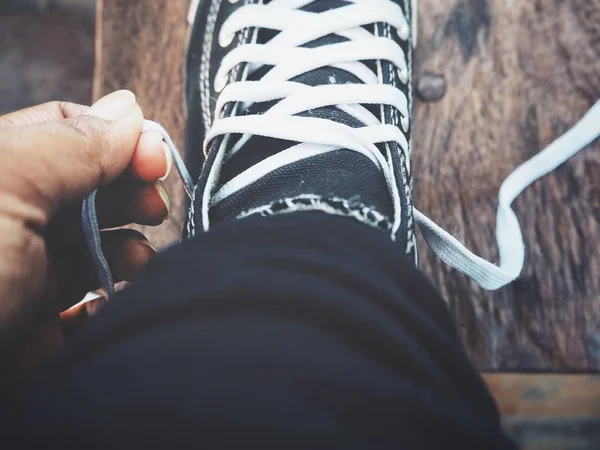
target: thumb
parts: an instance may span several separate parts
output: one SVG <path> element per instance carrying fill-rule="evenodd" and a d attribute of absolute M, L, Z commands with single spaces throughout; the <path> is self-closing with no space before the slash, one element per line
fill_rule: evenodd
<path fill-rule="evenodd" d="M 12 194 L 29 205 L 41 209 L 44 216 L 41 220 L 47 222 L 55 210 L 64 202 L 80 200 L 97 188 L 114 180 L 125 170 L 131 159 L 142 128 L 143 116 L 133 93 L 129 91 L 117 91 L 101 99 L 82 116 L 63 120 L 21 127 L 14 127 L 0 130 L 0 152 L 3 162 L 3 175 L 0 179 L 0 194 Z"/>

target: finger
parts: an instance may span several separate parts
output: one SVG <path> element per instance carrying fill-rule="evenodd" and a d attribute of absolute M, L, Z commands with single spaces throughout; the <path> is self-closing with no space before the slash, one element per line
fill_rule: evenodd
<path fill-rule="evenodd" d="M 159 225 L 169 217 L 171 204 L 169 195 L 161 182 L 150 184 L 131 181 L 124 179 L 120 179 L 101 189 L 97 195 L 96 208 L 100 229 L 120 227 L 131 224 L 154 226 Z M 47 226 L 45 232 L 46 236 L 57 246 L 63 246 L 83 242 L 84 236 L 81 215 L 81 203 L 76 203 L 60 210 Z"/>
<path fill-rule="evenodd" d="M 113 273 L 118 280 L 133 282 L 139 272 L 143 267 L 154 255 L 157 252 L 147 239 L 141 232 L 131 229 L 121 229 L 101 232 L 102 246 L 106 258 Z M 98 285 L 88 290 L 97 289 Z"/>
<path fill-rule="evenodd" d="M 119 91 L 101 99 L 85 114 L 80 117 L 22 127 L 0 129 L 0 141 L 3 148 L 3 175 L 0 179 L 0 190 L 34 208 L 34 212 L 23 218 L 30 226 L 43 227 L 61 203 L 81 199 L 100 186 L 105 185 L 117 178 L 129 164 L 142 128 L 143 116 L 133 94 L 128 91 Z"/>
<path fill-rule="evenodd" d="M 141 232 L 130 229 L 120 229 L 101 232 L 101 238 L 102 248 L 109 266 L 116 280 L 133 281 L 140 270 L 152 257 L 156 251 Z M 63 310 L 70 307 L 81 299 L 89 292 L 98 289 L 100 285 L 91 254 L 85 244 L 82 243 L 69 249 L 61 249 L 60 255 L 56 255 L 56 268 L 57 286 L 61 287 L 59 297 L 63 303 L 61 305 Z"/>
<path fill-rule="evenodd" d="M 84 303 L 81 303 L 61 313 L 60 316 L 62 327 L 63 335 L 67 338 L 71 337 L 77 329 L 95 315 L 107 301 L 105 297 L 100 296 Z"/>
<path fill-rule="evenodd" d="M 101 229 L 119 227 L 133 223 L 142 225 L 157 226 L 167 219 L 170 212 L 170 201 L 168 193 L 160 181 L 153 184 L 123 181 L 111 184 L 100 191 L 97 197 L 97 212 L 99 223 Z"/>
<path fill-rule="evenodd" d="M 77 117 L 86 113 L 91 107 L 68 102 L 60 102 L 56 101 L 35 106 L 4 115 L 0 117 L 0 129 L 5 128 L 31 125 Z"/>
<path fill-rule="evenodd" d="M 147 182 L 153 182 L 166 179 L 170 172 L 172 165 L 172 156 L 170 151 L 159 132 L 155 130 L 148 130 L 141 134 L 128 169 L 128 173 L 135 179 Z"/>

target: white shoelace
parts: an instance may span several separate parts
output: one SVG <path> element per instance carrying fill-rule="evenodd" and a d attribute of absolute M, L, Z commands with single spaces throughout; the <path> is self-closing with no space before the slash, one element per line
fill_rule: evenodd
<path fill-rule="evenodd" d="M 409 162 L 409 146 L 405 136 L 398 127 L 384 123 L 361 104 L 382 104 L 394 106 L 402 117 L 401 124 L 404 131 L 408 129 L 410 113 L 407 97 L 398 89 L 381 83 L 378 77 L 360 60 L 386 60 L 394 65 L 401 81 L 405 83 L 409 79 L 406 57 L 399 45 L 391 40 L 373 35 L 362 27 L 378 22 L 392 25 L 401 40 L 408 40 L 409 29 L 401 8 L 390 0 L 350 0 L 350 5 L 317 14 L 299 10 L 314 0 L 273 0 L 267 5 L 246 5 L 235 11 L 223 24 L 219 37 L 220 45 L 227 46 L 237 33 L 246 28 L 266 28 L 281 31 L 264 46 L 253 43 L 238 46 L 224 58 L 216 76 L 215 89 L 221 92 L 215 112 L 215 121 L 206 138 L 205 153 L 214 138 L 224 137 L 212 165 L 202 200 L 202 220 L 205 231 L 209 228 L 209 208 L 280 167 L 317 155 L 341 149 L 347 149 L 361 153 L 371 160 L 383 173 L 394 203 L 393 234 L 399 229 L 401 217 L 399 193 L 394 178 L 393 160 L 384 157 L 375 144 L 396 142 Z M 576 126 L 537 155 L 516 169 L 504 182 L 500 190 L 497 220 L 497 242 L 500 253 L 500 265 L 496 266 L 472 253 L 457 240 L 416 209 L 414 216 L 429 246 L 443 261 L 471 278 L 483 288 L 491 290 L 501 288 L 520 276 L 524 261 L 524 247 L 520 226 L 511 206 L 516 197 L 529 185 L 554 169 L 600 136 L 600 101 L 586 115 Z M 260 162 L 232 179 L 215 192 L 222 162 L 242 147 L 253 134 L 300 143 Z M 336 67 L 351 73 L 365 84 L 310 86 L 288 80 L 311 70 L 328 66 Z M 364 127 L 354 128 L 328 120 L 294 115 L 324 106 L 334 106 L 364 123 Z M 226 104 L 233 103 L 244 108 L 252 103 L 274 101 L 279 102 L 262 115 L 220 117 Z M 227 84 L 229 72 L 242 63 L 246 63 L 249 74 L 265 65 L 274 66 L 260 81 L 244 81 Z M 303 48 L 299 46 L 331 34 L 345 37 L 348 41 L 314 48 Z M 232 133 L 243 134 L 242 138 L 228 151 L 229 137 Z"/>
<path fill-rule="evenodd" d="M 377 148 L 376 144 L 396 141 L 403 151 L 406 161 L 410 161 L 408 140 L 396 126 L 384 124 L 361 104 L 390 104 L 400 112 L 404 130 L 408 129 L 409 111 L 408 100 L 402 91 L 380 83 L 377 75 L 360 60 L 386 60 L 395 65 L 400 81 L 407 82 L 409 78 L 406 56 L 400 46 L 389 39 L 375 36 L 362 27 L 379 22 L 389 23 L 401 39 L 408 40 L 410 32 L 405 16 L 398 5 L 388 0 L 354 0 L 350 5 L 317 14 L 300 10 L 313 0 L 272 0 L 268 5 L 250 4 L 235 11 L 224 23 L 219 34 L 219 42 L 223 45 L 229 44 L 237 33 L 246 28 L 266 28 L 281 31 L 264 46 L 252 43 L 237 47 L 224 58 L 215 78 L 215 90 L 222 91 L 215 112 L 215 121 L 206 138 L 205 152 L 212 140 L 219 136 L 225 136 L 211 168 L 202 200 L 202 220 L 205 231 L 209 228 L 209 208 L 277 168 L 322 153 L 343 149 L 347 149 L 361 153 L 368 157 L 382 170 L 394 202 L 394 235 L 400 226 L 401 215 L 399 194 L 393 176 L 393 168 Z M 218 181 L 220 164 L 245 144 L 252 134 L 300 142 L 295 146 L 266 159 L 234 178 L 212 195 Z M 313 87 L 287 80 L 325 66 L 336 67 L 352 74 L 364 84 L 319 86 Z M 331 121 L 293 115 L 307 110 L 330 105 L 334 105 L 368 126 L 356 129 Z M 223 107 L 229 102 L 239 102 L 244 106 L 256 102 L 272 101 L 281 100 L 261 116 L 236 116 L 219 119 Z M 228 74 L 242 63 L 246 63 L 249 75 L 265 65 L 274 66 L 260 81 L 249 81 L 227 84 Z M 345 38 L 346 42 L 314 48 L 303 48 L 299 46 L 334 33 Z M 230 133 L 240 133 L 244 135 L 226 155 Z"/>

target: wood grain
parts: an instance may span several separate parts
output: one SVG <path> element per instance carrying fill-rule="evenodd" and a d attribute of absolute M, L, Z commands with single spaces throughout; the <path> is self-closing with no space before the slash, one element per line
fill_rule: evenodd
<path fill-rule="evenodd" d="M 502 416 L 507 417 L 544 417 L 548 418 L 575 417 L 593 417 L 600 420 L 600 376 L 596 375 L 523 374 L 508 373 L 486 373 L 484 378 L 490 390 L 496 399 Z"/>
<path fill-rule="evenodd" d="M 188 28 L 186 19 L 190 0 L 149 1 L 115 0 L 98 0 L 97 13 L 96 61 L 94 79 L 94 99 L 118 89 L 129 89 L 135 92 L 146 117 L 161 123 L 178 145 L 183 146 L 185 119 L 183 87 L 184 54 Z M 151 228 L 140 227 L 147 235 L 153 244 L 160 248 L 167 245 L 180 237 L 183 224 L 184 195 L 182 186 L 175 169 L 165 184 L 170 194 L 172 207 L 170 218 L 159 227 Z"/>
<path fill-rule="evenodd" d="M 511 170 L 570 128 L 600 95 L 600 0 L 445 0 L 421 0 L 419 45 L 415 65 L 416 84 L 420 74 L 439 75 L 445 82 L 446 95 L 438 103 L 417 102 L 415 110 L 414 189 L 418 208 L 457 235 L 474 251 L 489 259 L 498 260 L 494 234 L 498 187 Z M 471 355 L 481 369 L 504 370 L 595 371 L 600 369 L 600 252 L 597 245 L 600 235 L 600 156 L 598 143 L 526 191 L 514 204 L 523 228 L 528 257 L 522 279 L 500 292 L 486 293 L 442 263 L 421 242 L 422 266 L 448 301 Z M 161 121 L 181 146 L 183 139 L 182 67 L 185 45 L 187 0 L 154 1 L 128 0 L 100 0 L 95 96 L 123 87 L 135 90 L 148 117 Z M 168 223 L 150 233 L 152 241 L 163 245 L 178 237 L 181 224 L 181 194 L 173 193 L 173 202 L 179 208 Z M 178 187 L 176 178 L 169 183 Z"/>
<path fill-rule="evenodd" d="M 429 72 L 443 75 L 447 82 L 447 95 L 438 103 L 418 103 L 415 110 L 414 187 L 418 208 L 466 243 L 469 248 L 485 258 L 498 261 L 494 235 L 497 193 L 503 179 L 519 164 L 532 156 L 572 126 L 600 96 L 600 0 L 483 1 L 421 0 L 420 40 L 416 68 L 417 74 Z M 484 292 L 464 277 L 452 271 L 422 245 L 422 265 L 448 301 L 472 356 L 480 367 L 491 369 L 597 371 L 600 367 L 600 293 L 599 206 L 600 145 L 596 144 L 530 188 L 515 203 L 527 248 L 525 269 L 521 280 L 496 293 Z"/>
<path fill-rule="evenodd" d="M 484 374 L 484 378 L 496 400 L 503 420 L 503 424 L 508 433 L 521 444 L 524 450 L 561 450 L 565 449 L 594 450 L 600 447 L 600 376 L 580 375 L 563 375 L 489 373 Z"/>

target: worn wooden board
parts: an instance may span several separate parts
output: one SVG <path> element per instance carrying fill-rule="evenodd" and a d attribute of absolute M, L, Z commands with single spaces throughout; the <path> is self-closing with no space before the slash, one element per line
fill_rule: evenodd
<path fill-rule="evenodd" d="M 416 68 L 417 74 L 429 72 L 443 75 L 448 89 L 444 98 L 436 103 L 417 103 L 415 123 L 414 170 L 416 203 L 420 210 L 460 237 L 473 250 L 487 259 L 498 260 L 494 234 L 498 187 L 512 169 L 557 138 L 579 119 L 600 96 L 600 0 L 483 1 L 421 0 L 420 37 Z M 528 189 L 515 203 L 527 247 L 526 264 L 522 279 L 497 293 L 486 293 L 436 259 L 429 250 L 422 251 L 422 266 L 448 300 L 473 358 L 480 367 L 491 369 L 514 369 L 591 371 L 600 369 L 600 260 L 599 239 L 600 147 L 598 143 Z"/>
<path fill-rule="evenodd" d="M 185 119 L 183 89 L 184 48 L 188 31 L 186 19 L 190 0 L 148 1 L 134 0 L 98 0 L 97 9 L 96 64 L 94 78 L 94 99 L 118 89 L 129 89 L 135 92 L 146 118 L 160 122 L 168 131 L 176 143 L 183 146 Z M 163 247 L 179 238 L 183 224 L 184 195 L 181 183 L 174 172 L 165 183 L 170 194 L 172 209 L 170 219 L 157 228 L 143 230 L 157 247 Z"/>
<path fill-rule="evenodd" d="M 419 209 L 456 234 L 479 255 L 497 260 L 494 231 L 498 187 L 513 168 L 569 129 L 600 95 L 600 0 L 445 0 L 420 0 L 419 40 L 415 68 L 417 85 L 426 73 L 435 74 L 434 82 L 445 81 L 445 96 L 435 104 L 417 100 L 415 111 L 414 190 Z M 600 206 L 600 145 L 596 145 L 529 189 L 515 202 L 527 246 L 527 260 L 522 280 L 497 293 L 486 293 L 441 263 L 422 245 L 422 266 L 449 302 L 471 356 L 482 369 L 501 370 L 599 371 L 600 367 L 600 253 L 598 249 Z M 95 92 L 97 96 L 123 86 L 135 90 L 148 117 L 162 121 L 178 143 L 182 143 L 184 120 L 182 96 L 182 73 L 188 0 L 153 1 L 127 0 L 100 0 Z M 154 242 L 165 244 L 178 236 L 182 221 L 176 212 L 172 220 L 151 235 Z"/>
<path fill-rule="evenodd" d="M 600 421 L 600 375 L 528 374 L 506 373 L 487 373 L 483 375 L 484 379 L 497 401 L 501 415 L 508 418 L 522 417 L 535 418 L 544 417 L 548 418 L 583 417 L 594 418 Z"/>
<path fill-rule="evenodd" d="M 498 404 L 505 428 L 510 435 L 521 444 L 524 450 L 595 450 L 600 448 L 600 376 L 577 375 L 511 374 L 488 373 L 483 376 Z"/>

